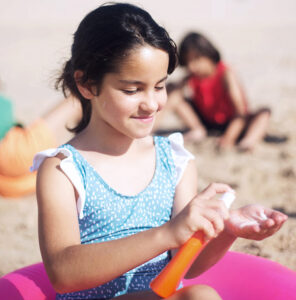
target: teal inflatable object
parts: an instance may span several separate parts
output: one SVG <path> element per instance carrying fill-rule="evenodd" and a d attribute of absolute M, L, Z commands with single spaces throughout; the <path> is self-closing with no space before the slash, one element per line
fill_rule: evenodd
<path fill-rule="evenodd" d="M 4 137 L 8 130 L 14 125 L 13 110 L 12 104 L 11 101 L 2 95 L 0 95 L 0 140 Z"/>

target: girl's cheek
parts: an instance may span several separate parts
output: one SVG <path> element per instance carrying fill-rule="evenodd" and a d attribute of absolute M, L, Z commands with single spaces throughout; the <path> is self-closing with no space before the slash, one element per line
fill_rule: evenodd
<path fill-rule="evenodd" d="M 159 111 L 163 109 L 167 102 L 167 95 L 166 91 L 165 91 L 163 96 L 161 98 L 159 102 L 159 109 L 158 109 Z"/>

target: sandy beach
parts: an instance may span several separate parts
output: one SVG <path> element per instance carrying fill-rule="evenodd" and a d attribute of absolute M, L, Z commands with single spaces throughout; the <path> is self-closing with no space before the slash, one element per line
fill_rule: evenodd
<path fill-rule="evenodd" d="M 290 217 L 281 230 L 273 236 L 263 241 L 237 240 L 231 249 L 268 258 L 296 271 L 296 100 L 296 21 L 295 16 L 296 2 L 292 0 L 272 1 L 263 0 L 259 3 L 253 0 L 182 1 L 183 5 L 167 0 L 157 3 L 147 0 L 130 1 L 140 5 L 149 11 L 156 20 L 166 27 L 174 40 L 178 43 L 183 34 L 190 30 L 200 31 L 208 35 L 221 51 L 225 61 L 234 68 L 243 83 L 252 109 L 265 105 L 272 109 L 271 123 L 268 130 L 269 134 L 289 137 L 285 143 L 279 144 L 262 142 L 253 153 L 239 153 L 234 150 L 223 153 L 217 153 L 214 148 L 214 138 L 209 138 L 201 144 L 186 144 L 187 148 L 195 155 L 199 178 L 199 187 L 203 190 L 211 181 L 229 183 L 236 190 L 237 198 L 234 207 L 252 203 L 259 203 L 285 212 Z M 2 84 L 1 92 L 12 99 L 17 120 L 27 125 L 40 116 L 61 98 L 61 94 L 53 89 L 54 79 L 64 60 L 68 57 L 73 33 L 83 15 L 104 1 L 55 0 L 45 3 L 29 0 L 25 2 L 18 0 L 13 0 L 8 3 L 0 2 L 0 77 Z M 37 212 L 36 195 L 31 195 L 23 198 L 15 199 L 0 198 L 0 276 L 21 267 L 41 261 L 38 243 Z M 170 128 L 182 125 L 175 116 L 171 116 L 163 126 Z M 178 70 L 172 76 L 172 80 L 181 75 L 182 71 Z"/>

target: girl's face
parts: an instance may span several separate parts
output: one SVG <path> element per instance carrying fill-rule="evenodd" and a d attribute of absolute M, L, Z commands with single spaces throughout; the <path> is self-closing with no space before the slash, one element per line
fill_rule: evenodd
<path fill-rule="evenodd" d="M 109 73 L 105 75 L 98 96 L 93 97 L 92 106 L 92 117 L 97 121 L 96 126 L 105 130 L 109 130 L 109 133 L 116 132 L 134 138 L 139 138 L 147 136 L 151 133 L 157 112 L 161 110 L 167 101 L 167 95 L 165 86 L 169 60 L 168 54 L 164 51 L 147 45 L 138 48 L 130 53 L 122 63 L 117 73 Z"/>
<path fill-rule="evenodd" d="M 209 58 L 205 56 L 200 56 L 196 55 L 196 53 L 192 51 L 189 51 L 186 56 L 186 66 L 190 73 L 200 78 L 204 78 L 212 76 L 214 73 L 216 68 L 216 64 Z"/>

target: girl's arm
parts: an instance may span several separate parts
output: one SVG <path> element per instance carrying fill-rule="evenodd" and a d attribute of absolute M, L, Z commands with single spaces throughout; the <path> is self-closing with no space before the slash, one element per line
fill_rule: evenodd
<path fill-rule="evenodd" d="M 190 160 L 179 183 L 176 188 L 173 208 L 172 217 L 173 218 L 181 212 L 184 208 L 190 201 L 198 192 L 198 175 L 196 166 L 196 162 L 194 160 Z"/>
<path fill-rule="evenodd" d="M 165 225 L 124 238 L 112 241 L 92 244 L 81 245 L 77 212 L 76 205 L 77 193 L 68 179 L 59 167 L 60 159 L 56 157 L 46 159 L 40 167 L 38 172 L 37 183 L 38 216 L 39 220 L 39 237 L 41 252 L 46 270 L 53 285 L 56 290 L 61 293 L 71 292 L 91 288 L 103 284 L 113 279 L 160 254 L 172 247 L 169 226 Z"/>
<path fill-rule="evenodd" d="M 210 241 L 197 258 L 189 271 L 186 275 L 187 278 L 195 277 L 207 270 L 211 266 L 215 264 L 219 259 L 223 257 L 227 250 L 238 237 L 248 239 L 260 241 L 276 233 L 282 226 L 288 218 L 286 215 L 278 211 L 256 204 L 252 204 L 230 211 L 229 218 L 225 222 L 225 227 L 218 237 Z"/>
<path fill-rule="evenodd" d="M 186 278 L 192 278 L 198 276 L 207 270 L 214 265 L 224 256 L 236 239 L 237 237 L 224 229 L 218 236 L 210 241 L 204 248 L 198 256 L 189 270 L 186 275 Z"/>
<path fill-rule="evenodd" d="M 196 260 L 187 274 L 191 277 L 200 274 L 205 271 L 217 262 L 226 252 L 235 240 L 236 238 L 225 231 L 221 231 L 224 229 L 224 221 L 228 216 L 226 207 L 221 200 L 216 200 L 215 205 L 213 201 L 213 206 L 209 205 L 216 212 L 208 211 L 206 216 L 208 221 L 211 222 L 200 226 L 205 226 L 204 229 L 207 238 L 217 237 L 210 242 L 208 244 Z M 197 193 L 197 173 L 194 161 L 190 161 L 181 181 L 177 186 L 173 212 L 173 217 L 177 216 L 191 201 L 188 200 L 192 199 Z M 209 204 L 217 193 L 222 193 L 227 191 L 227 186 L 222 184 L 212 184 L 198 196 L 201 200 L 204 199 Z M 205 221 L 204 219 L 200 219 L 201 223 Z M 202 206 L 199 211 L 202 212 Z"/>
<path fill-rule="evenodd" d="M 172 220 L 168 223 L 172 224 L 177 223 L 186 217 L 186 222 L 176 228 L 175 233 L 175 238 L 179 238 L 179 244 L 184 244 L 197 230 L 203 230 L 206 236 L 210 241 L 203 249 L 187 273 L 185 278 L 190 278 L 195 277 L 204 272 L 221 259 L 233 243 L 239 237 L 257 240 L 261 240 L 272 235 L 279 230 L 288 217 L 283 214 L 271 209 L 265 208 L 259 205 L 250 205 L 228 212 L 223 202 L 219 200 L 214 199 L 217 194 L 232 191 L 230 187 L 224 184 L 219 184 L 215 183 L 210 185 L 202 192 L 196 195 L 197 187 L 197 174 L 194 161 L 190 161 L 181 180 L 176 189 Z"/>

